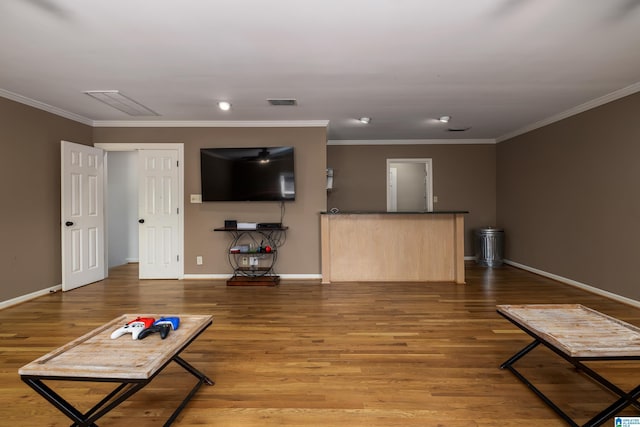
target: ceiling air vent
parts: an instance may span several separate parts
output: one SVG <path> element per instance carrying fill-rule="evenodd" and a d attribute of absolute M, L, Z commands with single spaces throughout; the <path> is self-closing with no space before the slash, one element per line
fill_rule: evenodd
<path fill-rule="evenodd" d="M 132 116 L 158 116 L 160 115 L 156 112 L 138 102 L 126 96 L 117 90 L 90 90 L 83 93 L 114 108 Z"/>
<path fill-rule="evenodd" d="M 270 105 L 275 106 L 295 106 L 298 104 L 297 103 L 296 99 L 267 99 Z"/>
<path fill-rule="evenodd" d="M 470 125 L 469 127 L 463 127 L 453 128 L 455 127 L 448 128 L 448 131 L 451 132 L 464 132 L 470 129 L 471 129 Z"/>

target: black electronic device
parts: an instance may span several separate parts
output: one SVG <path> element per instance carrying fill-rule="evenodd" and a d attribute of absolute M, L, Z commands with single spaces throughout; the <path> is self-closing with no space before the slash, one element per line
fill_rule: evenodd
<path fill-rule="evenodd" d="M 296 197 L 294 167 L 294 147 L 270 147 L 254 148 L 238 147 L 236 148 L 207 148 L 201 149 L 201 173 L 202 201 L 294 201 Z"/>
<path fill-rule="evenodd" d="M 147 336 L 153 333 L 159 333 L 162 340 L 164 340 L 168 335 L 171 329 L 171 325 L 167 324 L 154 324 L 154 325 L 141 331 L 137 338 L 140 340 L 144 339 Z"/>
<path fill-rule="evenodd" d="M 227 228 L 237 228 L 237 221 L 235 220 L 225 220 L 224 223 L 224 227 Z"/>
<path fill-rule="evenodd" d="M 258 229 L 278 229 L 282 228 L 282 223 L 258 223 L 257 226 Z"/>

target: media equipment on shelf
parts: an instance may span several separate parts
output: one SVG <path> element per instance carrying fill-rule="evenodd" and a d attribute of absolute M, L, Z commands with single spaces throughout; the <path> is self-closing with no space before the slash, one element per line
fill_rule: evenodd
<path fill-rule="evenodd" d="M 277 229 L 282 228 L 282 223 L 258 223 L 257 226 L 258 229 Z"/>

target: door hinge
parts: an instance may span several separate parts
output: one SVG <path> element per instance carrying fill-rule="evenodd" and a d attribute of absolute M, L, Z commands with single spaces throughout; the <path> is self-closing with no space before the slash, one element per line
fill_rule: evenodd
<path fill-rule="evenodd" d="M 175 209 L 177 210 L 177 214 L 179 214 L 179 208 Z"/>
<path fill-rule="evenodd" d="M 177 262 L 179 262 L 179 255 L 177 255 Z"/>
<path fill-rule="evenodd" d="M 179 161 L 176 161 L 176 166 L 179 167 Z"/>

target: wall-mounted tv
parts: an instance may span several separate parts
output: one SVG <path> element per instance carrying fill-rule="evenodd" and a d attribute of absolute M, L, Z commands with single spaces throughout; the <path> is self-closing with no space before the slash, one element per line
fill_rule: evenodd
<path fill-rule="evenodd" d="M 209 148 L 201 149 L 201 185 L 203 201 L 295 201 L 294 147 L 261 147 L 253 148 L 239 147 L 237 148 Z"/>

